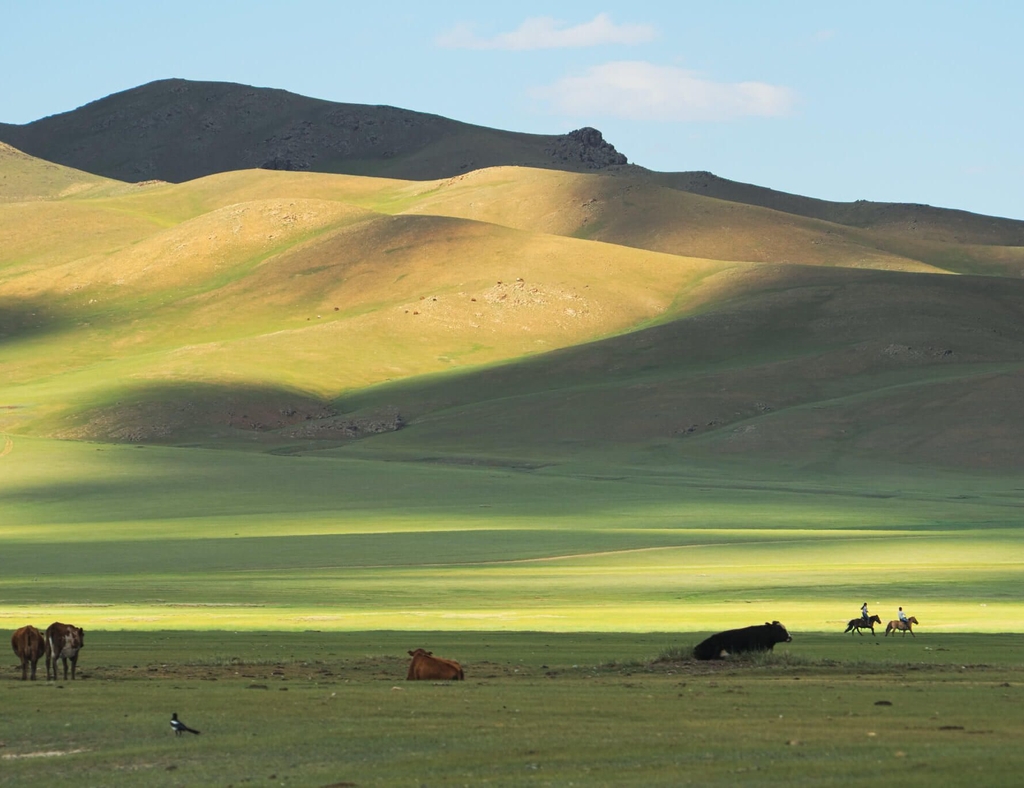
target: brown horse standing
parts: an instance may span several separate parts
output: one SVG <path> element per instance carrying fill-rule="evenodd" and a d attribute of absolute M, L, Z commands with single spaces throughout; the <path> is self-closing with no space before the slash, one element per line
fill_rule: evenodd
<path fill-rule="evenodd" d="M 869 628 L 874 636 L 874 624 L 881 625 L 881 618 L 877 615 L 871 615 L 869 619 L 858 618 L 850 620 L 844 633 L 848 632 L 853 633 L 855 629 L 857 633 L 862 635 L 861 628 Z"/>
<path fill-rule="evenodd" d="M 22 675 L 22 681 L 28 680 L 28 668 L 31 663 L 31 679 L 36 681 L 37 664 L 46 652 L 46 642 L 39 630 L 30 625 L 16 630 L 12 636 L 11 642 L 13 651 L 21 661 Z"/>
<path fill-rule="evenodd" d="M 917 637 L 913 634 L 912 625 L 920 624 L 915 616 L 910 616 L 905 622 L 898 620 L 892 620 L 888 622 L 885 632 L 886 637 L 890 632 L 901 631 L 904 637 L 908 631 L 913 637 Z"/>

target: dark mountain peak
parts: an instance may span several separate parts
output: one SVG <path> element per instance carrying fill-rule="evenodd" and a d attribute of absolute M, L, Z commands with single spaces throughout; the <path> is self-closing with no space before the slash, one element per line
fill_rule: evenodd
<path fill-rule="evenodd" d="M 304 170 L 421 179 L 449 177 L 473 169 L 505 164 L 584 172 L 626 162 L 596 129 L 584 128 L 565 135 L 532 135 L 474 126 L 439 116 L 382 105 L 346 104 L 305 97 L 279 89 L 261 88 L 231 83 L 162 79 L 99 99 L 74 110 L 22 125 L 0 124 L 0 139 L 36 157 L 125 181 L 156 179 L 179 182 L 223 171 L 254 168 Z"/>

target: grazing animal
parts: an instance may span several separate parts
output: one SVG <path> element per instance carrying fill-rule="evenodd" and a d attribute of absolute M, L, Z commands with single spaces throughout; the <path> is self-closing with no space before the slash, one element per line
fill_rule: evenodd
<path fill-rule="evenodd" d="M 777 621 L 765 624 L 721 632 L 706 639 L 696 646 L 693 651 L 694 657 L 700 660 L 720 659 L 727 655 L 733 655 L 751 651 L 771 651 L 776 643 L 791 642 L 792 638 L 782 624 Z"/>
<path fill-rule="evenodd" d="M 77 662 L 79 651 L 84 646 L 84 630 L 77 626 L 55 622 L 46 629 L 46 655 L 47 679 L 50 680 L 50 667 L 52 659 L 52 678 L 57 681 L 57 659 L 62 660 L 64 671 L 64 680 L 68 679 L 68 660 L 71 660 L 71 679 L 75 679 Z"/>
<path fill-rule="evenodd" d="M 178 719 L 177 713 L 172 713 L 170 724 L 171 727 L 174 731 L 176 736 L 180 736 L 184 732 L 188 732 L 194 734 L 199 735 L 200 731 L 189 727 Z"/>
<path fill-rule="evenodd" d="M 888 636 L 889 632 L 901 631 L 904 637 L 908 631 L 913 637 L 917 637 L 913 634 L 912 625 L 920 624 L 915 616 L 909 616 L 905 622 L 897 619 L 889 621 L 886 627 L 885 636 Z"/>
<path fill-rule="evenodd" d="M 42 634 L 34 626 L 28 625 L 17 630 L 13 633 L 11 641 L 13 651 L 18 657 L 21 663 L 23 681 L 28 680 L 28 668 L 31 664 L 31 680 L 36 680 L 37 664 L 46 652 L 46 642 Z"/>
<path fill-rule="evenodd" d="M 850 620 L 844 633 L 848 632 L 852 634 L 855 630 L 858 634 L 864 634 L 859 631 L 863 628 L 869 628 L 874 636 L 875 635 L 874 628 L 875 624 L 881 625 L 881 618 L 877 615 L 871 615 L 869 619 L 865 620 L 860 617 Z"/>
<path fill-rule="evenodd" d="M 430 652 L 420 648 L 408 652 L 412 658 L 407 675 L 407 680 L 464 680 L 464 672 L 459 662 L 436 657 Z"/>

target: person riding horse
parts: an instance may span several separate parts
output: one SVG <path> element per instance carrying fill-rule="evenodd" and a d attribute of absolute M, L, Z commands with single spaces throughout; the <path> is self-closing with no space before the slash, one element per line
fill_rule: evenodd
<path fill-rule="evenodd" d="M 866 620 L 860 617 L 855 618 L 850 620 L 844 632 L 863 634 L 860 630 L 864 628 L 870 629 L 874 635 L 874 625 L 877 624 L 881 625 L 881 618 L 876 614 L 871 616 Z"/>
<path fill-rule="evenodd" d="M 868 622 L 870 618 L 868 610 L 868 606 L 866 602 L 864 602 L 861 608 L 861 616 L 864 621 Z"/>
<path fill-rule="evenodd" d="M 907 617 L 902 615 L 902 610 L 900 610 L 901 615 L 899 619 L 890 621 L 887 625 L 885 632 L 886 636 L 891 632 L 900 631 L 904 636 L 908 632 L 915 637 L 912 626 L 920 624 L 915 616 L 911 616 Z"/>

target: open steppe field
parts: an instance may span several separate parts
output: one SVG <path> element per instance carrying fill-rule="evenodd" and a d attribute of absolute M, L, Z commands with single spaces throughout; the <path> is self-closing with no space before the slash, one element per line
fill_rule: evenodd
<path fill-rule="evenodd" d="M 0 781 L 88 784 L 693 784 L 780 783 L 1014 784 L 1019 781 L 1024 567 L 1024 264 L 1018 223 L 910 206 L 859 205 L 789 213 L 697 195 L 633 169 L 598 176 L 502 167 L 429 183 L 298 172 L 234 171 L 183 183 L 120 183 L 49 164 L 0 148 L 0 629 L 62 621 L 86 628 L 81 682 L 19 683 L 13 670 L 0 671 Z M 703 633 L 779 619 L 795 636 L 774 658 L 709 665 L 686 658 Z M 405 684 L 405 652 L 421 646 L 466 663 L 465 684 Z M 884 623 L 877 636 L 842 633 L 865 600 Z M 882 637 L 899 605 L 920 621 L 916 637 Z M 203 734 L 175 741 L 166 722 L 174 710 Z"/>
<path fill-rule="evenodd" d="M 1024 760 L 1018 744 L 1024 731 L 1024 640 L 1018 635 L 920 633 L 915 639 L 793 632 L 793 643 L 780 645 L 772 656 L 717 663 L 698 663 L 685 655 L 702 634 L 367 632 L 167 632 L 87 631 L 78 681 L 21 682 L 10 669 L 0 676 L 0 785 L 304 785 L 877 785 L 880 780 L 907 785 L 1017 785 Z M 422 646 L 463 661 L 465 682 L 406 682 L 406 651 Z M 168 724 L 172 711 L 201 734 L 175 737 Z"/>
<path fill-rule="evenodd" d="M 934 473 L 813 475 L 755 466 L 630 468 L 563 464 L 544 467 L 454 464 L 434 461 L 264 454 L 244 451 L 80 443 L 13 437 L 0 474 L 0 626 L 66 619 L 90 629 L 162 629 L 166 628 L 691 631 L 777 619 L 799 631 L 841 631 L 865 599 L 887 621 L 902 604 L 929 632 L 1018 631 L 1023 620 L 1021 491 L 1018 479 Z"/>
<path fill-rule="evenodd" d="M 1013 785 L 1021 767 L 1022 683 L 1020 494 L 1016 481 L 963 474 L 798 474 L 760 466 L 637 467 L 582 463 L 545 466 L 346 456 L 344 451 L 304 455 L 44 440 L 5 437 L 0 480 L 0 628 L 67 621 L 86 628 L 77 681 L 21 682 L 12 653 L 0 675 L 0 783 L 106 785 L 493 785 L 868 784 L 887 777 L 911 785 Z M 772 658 L 709 664 L 687 656 L 707 631 L 778 618 L 794 635 Z M 915 637 L 842 633 L 864 598 L 887 620 L 901 603 L 922 622 Z M 463 662 L 465 683 L 405 683 L 406 652 L 419 646 Z M 203 733 L 176 740 L 167 723 L 172 711 Z"/>

